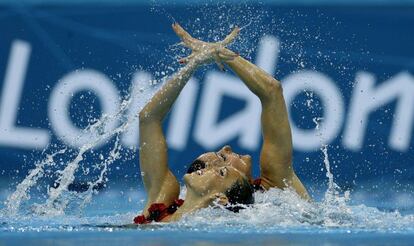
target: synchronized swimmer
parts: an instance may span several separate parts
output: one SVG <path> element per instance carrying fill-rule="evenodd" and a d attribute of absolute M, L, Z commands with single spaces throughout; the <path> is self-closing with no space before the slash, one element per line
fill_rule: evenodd
<path fill-rule="evenodd" d="M 253 194 L 255 190 L 265 191 L 273 187 L 283 189 L 291 187 L 305 200 L 311 200 L 305 188 L 295 173 L 292 164 L 292 136 L 285 103 L 280 82 L 255 65 L 225 47 L 235 39 L 241 29 L 236 28 L 222 41 L 214 43 L 205 42 L 194 38 L 189 34 L 178 24 L 173 24 L 173 29 L 180 38 L 184 46 L 192 50 L 191 55 L 179 61 L 185 65 L 157 92 L 139 114 L 140 148 L 140 167 L 144 184 L 147 194 L 147 199 L 143 214 L 134 218 L 134 224 L 145 224 L 153 221 L 162 222 L 177 221 L 185 214 L 207 207 L 215 203 L 235 212 L 254 203 Z M 190 78 L 197 68 L 215 61 L 222 69 L 226 64 L 260 100 L 262 105 L 261 122 L 263 141 L 260 157 L 260 178 L 253 181 L 251 174 L 251 156 L 238 154 L 232 151 L 231 146 L 225 146 L 216 152 L 206 152 L 195 159 L 184 176 L 184 181 L 187 189 L 185 200 L 179 199 L 180 187 L 178 180 L 168 167 L 168 147 L 162 129 L 162 122 Z"/>

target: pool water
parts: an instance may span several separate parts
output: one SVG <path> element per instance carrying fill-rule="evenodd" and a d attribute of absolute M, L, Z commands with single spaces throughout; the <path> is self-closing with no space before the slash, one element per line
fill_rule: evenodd
<path fill-rule="evenodd" d="M 23 234 L 13 233 L 5 233 L 0 236 L 1 242 L 5 245 L 111 245 L 215 245 L 412 245 L 414 238 L 412 234 L 367 233 L 325 232 L 314 231 L 312 232 L 278 232 L 270 234 L 257 233 L 239 234 L 222 233 L 218 232 L 213 234 L 201 232 L 172 232 L 133 230 L 122 231 L 102 232 L 58 232 L 36 233 L 32 232 Z"/>
<path fill-rule="evenodd" d="M 329 191 L 312 203 L 303 202 L 293 191 L 273 189 L 267 192 L 255 194 L 255 205 L 236 214 L 217 207 L 204 209 L 175 223 L 156 223 L 140 226 L 131 225 L 132 218 L 139 213 L 144 204 L 145 193 L 138 191 L 124 191 L 120 189 L 109 189 L 100 193 L 83 209 L 72 207 L 63 214 L 36 214 L 33 203 L 23 204 L 18 215 L 10 216 L 4 206 L 0 216 L 0 245 L 99 245 L 125 244 L 130 245 L 213 245 L 217 244 L 232 245 L 340 245 L 411 245 L 414 240 L 414 209 L 406 207 L 402 213 L 389 207 L 380 209 L 360 204 L 350 198 L 348 194 L 341 193 L 329 194 Z"/>
<path fill-rule="evenodd" d="M 75 177 L 75 171 L 79 166 L 81 153 L 60 172 L 57 181 L 59 185 L 51 187 L 42 180 L 44 171 L 54 163 L 53 158 L 64 150 L 48 156 L 42 161 L 15 187 L 3 188 L 0 199 L 4 201 L 0 210 L 0 244 L 9 245 L 70 245 L 74 244 L 87 245 L 112 245 L 121 243 L 135 245 L 205 245 L 215 244 L 236 245 L 304 245 L 308 244 L 321 245 L 347 245 L 351 244 L 368 245 L 410 245 L 414 238 L 414 201 L 412 192 L 392 192 L 382 189 L 382 194 L 363 193 L 363 191 L 344 191 L 334 181 L 334 177 L 330 170 L 330 165 L 326 145 L 322 150 L 325 157 L 324 161 L 327 180 L 327 189 L 317 193 L 313 191 L 314 202 L 303 201 L 292 189 L 271 189 L 265 192 L 255 192 L 255 204 L 246 208 L 237 213 L 230 212 L 216 204 L 183 217 L 180 221 L 169 223 L 154 223 L 146 225 L 132 225 L 132 219 L 141 212 L 145 202 L 145 193 L 142 188 L 108 187 L 98 192 L 92 188 L 105 180 L 104 174 L 110 162 L 103 162 L 101 175 L 94 182 L 90 182 L 87 189 L 77 190 L 70 189 Z M 119 156 L 116 142 L 110 154 L 115 157 Z M 181 198 L 185 197 L 186 189 L 182 187 Z M 375 197 L 383 198 L 376 201 Z"/>

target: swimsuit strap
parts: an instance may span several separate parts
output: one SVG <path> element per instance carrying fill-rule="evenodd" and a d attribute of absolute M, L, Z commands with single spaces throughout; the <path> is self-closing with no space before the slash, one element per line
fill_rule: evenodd
<path fill-rule="evenodd" d="M 163 203 L 154 203 L 148 208 L 149 216 L 146 218 L 144 214 L 139 215 L 134 218 L 134 223 L 137 224 L 147 224 L 152 222 L 153 221 L 159 222 L 163 219 L 169 215 L 173 214 L 184 202 L 184 200 L 180 199 L 175 199 L 173 203 L 169 206 L 168 207 Z"/>

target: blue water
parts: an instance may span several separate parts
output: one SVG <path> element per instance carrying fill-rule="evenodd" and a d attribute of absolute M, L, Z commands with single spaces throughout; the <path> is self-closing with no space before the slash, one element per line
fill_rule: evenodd
<path fill-rule="evenodd" d="M 317 197 L 311 205 L 302 201 L 289 191 L 273 190 L 264 194 L 256 194 L 256 205 L 237 214 L 217 208 L 207 208 L 176 223 L 158 223 L 142 226 L 130 226 L 131 220 L 143 208 L 145 193 L 136 190 L 108 189 L 95 196 L 92 202 L 82 210 L 73 205 L 62 215 L 39 215 L 31 211 L 33 204 L 23 204 L 18 215 L 9 217 L 4 209 L 0 214 L 0 245 L 106 245 L 214 245 L 218 244 L 233 245 L 349 245 L 411 245 L 414 240 L 414 208 L 412 200 L 390 195 L 387 202 L 376 201 L 380 208 L 358 204 L 367 193 L 353 193 L 348 201 L 343 194 L 336 194 L 332 200 L 326 201 L 327 197 Z M 4 200 L 5 193 L 0 197 Z"/>
<path fill-rule="evenodd" d="M 125 231 L 105 232 L 66 232 L 28 233 L 22 234 L 5 233 L 0 236 L 0 240 L 6 245 L 94 245 L 309 245 L 412 245 L 414 238 L 413 234 L 405 234 L 397 233 L 393 234 L 377 233 L 356 233 L 334 232 L 321 232 L 317 231 L 309 232 L 283 232 L 268 234 L 255 233 L 243 234 L 215 233 L 214 234 L 201 232 L 180 232 L 144 231 L 129 230 Z"/>

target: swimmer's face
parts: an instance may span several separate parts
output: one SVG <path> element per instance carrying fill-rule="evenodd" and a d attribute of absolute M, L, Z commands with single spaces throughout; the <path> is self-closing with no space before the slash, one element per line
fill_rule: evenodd
<path fill-rule="evenodd" d="M 209 152 L 201 155 L 194 161 L 188 172 L 184 177 L 184 180 L 188 187 L 200 193 L 213 192 L 224 192 L 240 178 L 251 178 L 251 158 L 248 154 L 242 156 L 233 152 L 230 146 L 226 145 L 217 152 Z"/>
<path fill-rule="evenodd" d="M 233 167 L 238 170 L 247 177 L 250 178 L 251 176 L 251 155 L 240 155 L 232 151 L 231 147 L 228 145 L 226 145 L 217 152 L 208 152 L 199 156 L 195 161 L 202 164 L 195 169 L 201 169 L 198 167 L 207 168 L 218 167 L 229 166 Z M 204 162 L 205 167 L 202 166 Z"/>
<path fill-rule="evenodd" d="M 198 170 L 188 174 L 184 175 L 184 180 L 186 184 L 187 189 L 191 190 L 201 196 L 207 196 L 213 199 L 216 194 L 223 194 L 232 187 L 232 185 L 241 179 L 246 178 L 240 171 L 231 166 L 222 166 L 221 167 L 215 166 Z"/>

